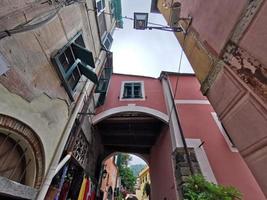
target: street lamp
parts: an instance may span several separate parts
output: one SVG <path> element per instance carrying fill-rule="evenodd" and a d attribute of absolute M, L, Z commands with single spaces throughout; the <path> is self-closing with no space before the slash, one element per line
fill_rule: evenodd
<path fill-rule="evenodd" d="M 148 13 L 135 12 L 134 15 L 134 29 L 141 30 L 149 29 L 150 30 L 154 29 L 166 31 L 175 32 L 184 32 L 182 33 L 186 34 L 186 30 L 180 25 L 176 26 L 178 27 L 162 26 L 148 26 L 149 22 L 148 21 Z M 186 18 L 180 18 L 184 20 L 189 20 L 191 24 L 191 22 L 192 18 L 190 17 Z"/>

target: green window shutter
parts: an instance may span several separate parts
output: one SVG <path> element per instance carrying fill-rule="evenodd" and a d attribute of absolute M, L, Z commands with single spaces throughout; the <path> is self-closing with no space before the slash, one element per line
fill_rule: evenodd
<path fill-rule="evenodd" d="M 95 93 L 103 93 L 107 91 L 108 83 L 109 83 L 109 79 L 99 79 L 99 82 L 95 91 Z"/>
<path fill-rule="evenodd" d="M 97 102 L 97 106 L 96 104 L 97 107 L 103 105 L 105 101 L 106 96 L 106 92 L 102 93 L 101 92 L 98 100 Z"/>
<path fill-rule="evenodd" d="M 80 63 L 79 66 L 79 68 L 82 74 L 86 76 L 87 78 L 93 82 L 93 83 L 98 84 L 98 78 L 96 74 L 96 73 L 93 72 L 88 66 L 89 65 L 84 65 L 84 63 Z"/>
<path fill-rule="evenodd" d="M 85 48 L 75 43 L 72 43 L 71 46 L 74 54 L 76 58 L 80 59 L 85 65 L 89 65 L 90 67 L 95 68 L 94 60 L 93 58 L 93 54 Z"/>

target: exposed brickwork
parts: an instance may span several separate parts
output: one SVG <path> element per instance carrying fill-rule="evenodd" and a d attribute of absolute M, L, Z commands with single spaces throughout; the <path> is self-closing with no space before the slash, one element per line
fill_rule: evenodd
<path fill-rule="evenodd" d="M 180 197 L 182 197 L 182 185 L 188 176 L 192 175 L 188 162 L 184 148 L 177 148 L 174 153 L 173 156 L 174 154 L 173 160 L 175 168 L 175 175 L 177 187 Z M 189 155 L 193 169 L 194 173 L 198 174 L 202 173 L 201 172 L 196 156 L 193 148 L 189 148 L 188 151 L 189 151 Z"/>
<path fill-rule="evenodd" d="M 4 115 L 0 114 L 0 128 L 8 130 L 10 130 L 23 137 L 30 145 L 35 155 L 36 171 L 36 177 L 34 187 L 38 189 L 41 185 L 44 174 L 45 164 L 45 158 L 43 146 L 38 136 L 37 135 L 29 126 L 18 120 L 9 116 Z"/>

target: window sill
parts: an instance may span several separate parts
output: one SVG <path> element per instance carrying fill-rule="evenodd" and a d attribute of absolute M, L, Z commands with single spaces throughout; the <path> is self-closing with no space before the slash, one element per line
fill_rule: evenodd
<path fill-rule="evenodd" d="M 147 99 L 144 97 L 142 98 L 121 98 L 118 100 L 123 101 L 144 101 Z"/>

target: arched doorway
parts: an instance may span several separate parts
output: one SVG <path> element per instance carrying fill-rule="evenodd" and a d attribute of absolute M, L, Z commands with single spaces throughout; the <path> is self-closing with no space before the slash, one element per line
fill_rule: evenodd
<path fill-rule="evenodd" d="M 0 133 L 0 176 L 5 177 L 13 181 L 23 184 L 25 184 L 25 179 L 26 165 L 26 158 L 25 154 L 28 148 L 22 149 L 20 145 L 20 140 L 16 141 L 9 137 L 9 135 L 5 135 L 2 133 Z M 31 162 L 31 160 L 28 161 Z"/>
<path fill-rule="evenodd" d="M 168 123 L 168 117 L 167 115 L 156 110 L 140 106 L 120 106 L 122 107 L 113 108 L 100 113 L 94 117 L 94 127 L 101 137 L 102 143 L 104 146 L 104 158 L 117 152 L 119 152 L 142 155 L 151 167 L 149 170 L 149 178 L 151 174 L 151 194 L 146 195 L 145 198 L 149 199 L 155 191 L 160 191 L 162 194 L 167 192 L 171 193 L 167 196 L 173 197 L 176 196 L 175 190 L 171 189 L 173 184 L 174 179 L 171 156 L 172 151 L 170 133 Z M 145 185 L 147 181 L 144 175 L 142 183 L 143 185 L 139 188 L 143 191 Z M 167 174 L 168 180 L 166 185 L 163 184 L 162 179 Z M 167 160 L 166 169 L 162 164 Z M 129 194 L 135 196 L 134 192 Z M 161 176 L 161 180 L 157 178 Z M 141 192 L 141 196 L 143 196 L 143 192 Z"/>
<path fill-rule="evenodd" d="M 24 185 L 30 186 L 38 189 L 41 185 L 44 174 L 45 164 L 45 158 L 43 146 L 38 136 L 29 126 L 22 122 L 12 117 L 0 114 L 0 176 L 4 177 L 10 180 L 20 183 Z"/>

